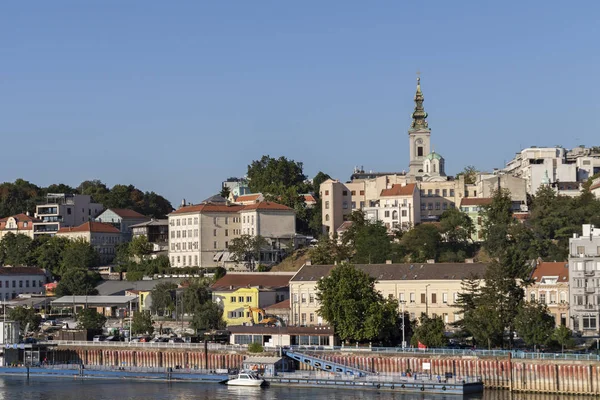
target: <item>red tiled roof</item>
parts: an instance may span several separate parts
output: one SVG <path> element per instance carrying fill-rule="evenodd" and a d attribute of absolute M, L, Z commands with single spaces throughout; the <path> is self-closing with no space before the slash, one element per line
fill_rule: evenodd
<path fill-rule="evenodd" d="M 261 195 L 260 193 L 258 194 L 251 194 L 239 196 L 234 200 L 237 202 L 243 202 L 254 201 L 258 200 Z"/>
<path fill-rule="evenodd" d="M 286 274 L 282 275 L 278 274 L 260 273 L 237 274 L 233 273 L 229 273 L 214 283 L 211 287 L 213 291 L 226 291 L 235 290 L 248 287 L 259 287 L 268 290 L 274 290 L 288 287 L 293 274 Z"/>
<path fill-rule="evenodd" d="M 350 228 L 352 224 L 352 221 L 344 221 L 337 229 L 336 231 L 341 233 L 342 232 L 343 232 Z"/>
<path fill-rule="evenodd" d="M 485 205 L 490 205 L 493 199 L 491 198 L 482 198 L 466 197 L 461 200 L 461 206 Z"/>
<path fill-rule="evenodd" d="M 265 310 L 276 309 L 290 309 L 290 300 L 288 299 L 281 302 L 265 307 Z"/>
<path fill-rule="evenodd" d="M 30 223 L 37 222 L 41 222 L 41 220 L 30 216 L 24 213 L 21 213 L 16 215 L 11 216 L 0 219 L 0 230 L 5 229 L 5 225 L 9 218 L 15 218 L 17 224 L 18 230 L 32 230 L 32 224 Z M 29 222 L 28 226 L 26 227 L 23 226 L 23 222 Z"/>
<path fill-rule="evenodd" d="M 149 218 L 140 213 L 130 209 L 129 209 L 110 208 L 109 210 L 120 216 L 122 218 L 137 218 L 135 219 L 144 218 L 149 219 Z"/>
<path fill-rule="evenodd" d="M 532 278 L 537 282 L 539 282 L 543 276 L 559 276 L 558 282 L 568 282 L 569 278 L 569 270 L 567 262 L 542 262 L 538 264 L 532 274 Z"/>
<path fill-rule="evenodd" d="M 316 200 L 312 194 L 304 194 L 304 199 L 306 203 L 316 203 Z"/>
<path fill-rule="evenodd" d="M 409 196 L 414 193 L 416 186 L 415 182 L 410 184 L 403 185 L 397 184 L 392 185 L 392 188 L 388 189 L 383 189 L 380 196 Z"/>
<path fill-rule="evenodd" d="M 243 211 L 250 210 L 272 210 L 293 211 L 290 207 L 277 203 L 266 201 L 262 201 L 257 203 L 244 206 L 244 207 Z"/>
<path fill-rule="evenodd" d="M 529 212 L 515 212 L 514 214 L 513 212 L 513 217 L 519 220 L 525 220 L 529 218 Z"/>
<path fill-rule="evenodd" d="M 5 266 L 0 268 L 0 275 L 45 275 L 45 273 L 42 269 L 35 267 L 17 267 Z"/>
<path fill-rule="evenodd" d="M 60 234 L 60 233 L 83 232 L 108 233 L 120 233 L 119 229 L 109 224 L 98 222 L 89 221 L 76 227 L 64 227 L 59 229 L 57 233 Z"/>

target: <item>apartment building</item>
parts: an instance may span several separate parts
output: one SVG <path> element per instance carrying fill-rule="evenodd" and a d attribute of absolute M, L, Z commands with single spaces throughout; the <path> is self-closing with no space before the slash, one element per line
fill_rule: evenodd
<path fill-rule="evenodd" d="M 46 234 L 53 235 L 57 233 L 60 228 L 77 226 L 87 221 L 91 221 L 103 211 L 104 207 L 99 203 L 94 203 L 90 195 L 66 194 L 47 194 L 45 202 L 36 206 L 35 218 L 41 220 L 41 222 L 34 222 L 34 226 L 33 233 L 34 237 L 39 235 Z"/>
<path fill-rule="evenodd" d="M 46 283 L 46 275 L 43 269 L 32 267 L 17 267 L 5 266 L 0 268 L 0 300 L 11 300 L 22 294 L 38 294 L 43 295 L 45 292 L 44 284 Z"/>
<path fill-rule="evenodd" d="M 570 315 L 570 326 L 573 331 L 580 332 L 587 337 L 600 334 L 599 322 L 600 314 L 600 229 L 585 223 L 582 227 L 582 236 L 575 234 L 569 241 L 569 259 Z"/>
<path fill-rule="evenodd" d="M 461 288 L 461 280 L 473 274 L 483 277 L 487 265 L 476 263 L 436 263 L 432 264 L 382 264 L 356 265 L 356 267 L 376 279 L 375 287 L 384 297 L 398 301 L 398 310 L 408 312 L 412 321 L 417 318 L 423 313 L 431 317 L 440 316 L 448 327 L 453 322 L 460 320 L 461 316 L 456 305 Z M 317 297 L 317 282 L 322 278 L 328 276 L 335 265 L 311 265 L 307 263 L 290 279 L 290 291 L 291 325 L 310 326 L 328 324 L 317 312 L 320 306 Z"/>
<path fill-rule="evenodd" d="M 81 239 L 89 242 L 100 255 L 100 258 L 103 263 L 111 262 L 116 256 L 116 247 L 125 240 L 123 238 L 119 229 L 110 224 L 92 221 L 89 221 L 75 227 L 66 227 L 60 228 L 56 234 L 58 236 L 67 238 L 71 240 Z"/>
<path fill-rule="evenodd" d="M 18 234 L 22 234 L 32 238 L 34 237 L 33 232 L 33 224 L 37 222 L 42 222 L 39 219 L 31 217 L 27 212 L 0 219 L 0 240 L 8 233 Z"/>
<path fill-rule="evenodd" d="M 366 219 L 372 221 L 381 221 L 390 232 L 398 230 L 406 230 L 421 222 L 419 213 L 420 205 L 420 196 L 415 183 L 409 184 L 398 184 L 394 185 L 389 189 L 382 190 L 378 200 L 371 202 L 369 206 L 363 208 Z"/>
<path fill-rule="evenodd" d="M 173 267 L 187 267 L 191 266 L 206 267 L 215 267 L 231 259 L 231 255 L 228 251 L 230 240 L 245 234 L 253 236 L 261 235 L 271 243 L 271 250 L 265 249 L 263 263 L 275 262 L 274 255 L 283 246 L 293 245 L 295 234 L 295 211 L 288 207 L 272 202 L 264 201 L 247 205 L 207 202 L 197 205 L 188 205 L 180 208 L 169 215 L 169 258 Z"/>
<path fill-rule="evenodd" d="M 169 235 L 169 224 L 168 219 L 151 219 L 151 220 L 144 222 L 136 224 L 130 226 L 132 233 L 133 238 L 140 236 L 146 236 L 149 243 L 164 244 L 168 243 Z"/>
<path fill-rule="evenodd" d="M 142 214 L 130 209 L 108 208 L 95 218 L 95 221 L 105 223 L 112 225 L 118 229 L 126 242 L 131 241 L 132 237 L 132 226 L 149 221 L 151 219 Z"/>
<path fill-rule="evenodd" d="M 537 301 L 541 303 L 546 304 L 550 313 L 554 318 L 556 326 L 564 325 L 569 327 L 569 267 L 567 262 L 545 262 L 539 261 L 536 266 L 531 277 L 533 281 L 532 285 L 526 288 L 525 299 L 529 301 Z"/>

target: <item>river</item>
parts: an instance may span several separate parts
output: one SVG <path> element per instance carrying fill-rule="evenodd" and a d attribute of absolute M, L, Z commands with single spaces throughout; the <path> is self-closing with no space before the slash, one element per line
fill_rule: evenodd
<path fill-rule="evenodd" d="M 51 378 L 33 377 L 29 381 L 23 377 L 0 376 L 0 400 L 146 400 L 181 399 L 218 400 L 222 399 L 235 400 L 298 400 L 304 399 L 319 400 L 365 400 L 369 399 L 386 400 L 458 400 L 458 396 L 387 393 L 377 393 L 366 391 L 325 389 L 314 389 L 275 387 L 261 389 L 251 388 L 233 388 L 217 384 L 173 383 L 159 382 L 92 379 L 77 380 L 70 378 Z M 469 396 L 468 400 L 569 400 L 582 399 L 582 397 L 558 395 L 534 394 L 511 394 L 505 391 L 488 391 L 481 395 Z"/>

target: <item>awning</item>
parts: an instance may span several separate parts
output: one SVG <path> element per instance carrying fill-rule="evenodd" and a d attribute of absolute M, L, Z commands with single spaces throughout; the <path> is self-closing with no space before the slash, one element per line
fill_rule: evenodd
<path fill-rule="evenodd" d="M 224 252 L 220 252 L 216 253 L 216 254 L 213 259 L 214 262 L 219 262 L 221 258 L 222 257 Z"/>

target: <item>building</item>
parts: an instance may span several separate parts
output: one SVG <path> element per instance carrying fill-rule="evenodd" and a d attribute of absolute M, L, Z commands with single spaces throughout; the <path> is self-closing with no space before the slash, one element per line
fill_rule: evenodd
<path fill-rule="evenodd" d="M 197 205 L 188 205 L 180 208 L 169 215 L 169 256 L 172 267 L 216 267 L 231 259 L 231 255 L 228 251 L 230 240 L 245 234 L 253 236 L 261 235 L 271 244 L 262 251 L 259 263 L 267 264 L 277 262 L 285 248 L 294 246 L 295 232 L 295 211 L 287 206 L 271 202 L 263 201 L 246 205 L 226 203 L 215 203 L 207 201 Z M 232 260 L 229 267 L 234 268 L 237 263 Z M 241 268 L 247 268 L 242 260 Z"/>
<path fill-rule="evenodd" d="M 93 296 L 64 296 L 52 301 L 52 308 L 67 308 L 73 310 L 75 314 L 84 309 L 95 309 L 100 314 L 112 318 L 122 318 L 132 316 L 134 312 L 138 310 L 138 296 L 105 296 L 97 295 Z"/>
<path fill-rule="evenodd" d="M 151 219 L 151 220 L 136 224 L 130 226 L 132 233 L 133 238 L 141 236 L 146 236 L 149 243 L 163 244 L 167 244 L 169 239 L 168 235 L 169 231 L 169 226 L 168 219 Z"/>
<path fill-rule="evenodd" d="M 303 327 L 297 326 L 274 326 L 256 325 L 250 326 L 239 325 L 228 327 L 230 334 L 230 344 L 244 345 L 252 343 L 259 343 L 265 347 L 288 346 L 294 345 L 311 346 L 339 346 L 333 328 L 328 326 Z"/>
<path fill-rule="evenodd" d="M 34 236 L 45 234 L 53 235 L 57 233 L 60 228 L 77 226 L 87 221 L 92 221 L 95 217 L 101 213 L 104 208 L 101 204 L 93 202 L 92 198 L 88 195 L 68 194 L 47 194 L 45 202 L 36 206 L 35 217 L 42 222 L 34 222 Z"/>
<path fill-rule="evenodd" d="M 600 199 L 600 177 L 593 180 L 591 185 L 590 188 L 590 192 L 598 199 Z"/>
<path fill-rule="evenodd" d="M 556 326 L 564 325 L 569 327 L 569 267 L 567 262 L 545 262 L 539 261 L 536 266 L 531 277 L 533 281 L 532 285 L 526 288 L 525 298 L 529 301 L 537 301 L 547 305 L 549 311 L 555 320 Z"/>
<path fill-rule="evenodd" d="M 228 188 L 230 192 L 230 196 L 231 195 L 235 197 L 246 195 L 251 193 L 250 189 L 248 185 L 248 179 L 244 178 L 231 177 L 222 183 L 222 188 Z"/>
<path fill-rule="evenodd" d="M 112 225 L 99 222 L 90 221 L 75 227 L 63 227 L 58 230 L 57 235 L 72 240 L 82 239 L 88 242 L 97 250 L 100 255 L 101 261 L 105 263 L 113 260 L 116 255 L 116 246 L 123 242 L 123 237 L 120 230 Z"/>
<path fill-rule="evenodd" d="M 290 302 L 289 298 L 285 300 L 266 307 L 264 309 L 267 315 L 272 315 L 280 321 L 282 326 L 286 326 L 290 320 Z"/>
<path fill-rule="evenodd" d="M 8 344 L 14 344 L 19 343 L 20 335 L 20 325 L 18 321 L 0 321 L 0 345 L 4 346 Z M 0 365 L 4 366 L 5 364 L 2 362 Z"/>
<path fill-rule="evenodd" d="M 471 238 L 474 242 L 480 242 L 484 240 L 483 230 L 483 224 L 482 217 L 480 214 L 482 207 L 486 206 L 492 203 L 492 198 L 470 198 L 462 198 L 460 205 L 460 210 L 468 215 L 473 223 L 473 227 L 474 229 Z"/>
<path fill-rule="evenodd" d="M 33 224 L 37 222 L 41 222 L 41 220 L 32 217 L 26 213 L 22 213 L 15 215 L 0 219 L 0 241 L 7 233 L 19 234 L 23 234 L 31 238 L 34 238 L 33 231 Z"/>
<path fill-rule="evenodd" d="M 410 184 L 395 184 L 389 189 L 382 190 L 378 200 L 371 202 L 369 206 L 363 208 L 366 220 L 374 221 L 381 221 L 388 230 L 390 232 L 401 230 L 407 230 L 421 222 L 420 217 L 420 195 L 415 182 Z"/>
<path fill-rule="evenodd" d="M 456 305 L 461 288 L 461 280 L 472 275 L 483 277 L 487 264 L 471 263 L 435 263 L 431 264 L 379 264 L 359 265 L 355 266 L 377 280 L 374 287 L 386 298 L 397 300 L 400 312 L 404 303 L 404 311 L 409 313 L 411 320 L 418 318 L 423 313 L 431 317 L 440 316 L 447 326 L 452 323 L 460 320 L 461 316 Z M 289 325 L 310 326 L 328 325 L 317 312 L 320 306 L 317 297 L 316 285 L 320 278 L 327 277 L 335 265 L 314 265 L 306 264 L 294 275 L 290 282 L 290 306 L 292 319 Z"/>
<path fill-rule="evenodd" d="M 253 309 L 261 309 L 283 301 L 289 298 L 289 282 L 294 273 L 229 273 L 211 285 L 213 301 L 220 305 L 223 310 L 223 318 L 227 325 L 241 325 L 261 322 L 260 318 Z"/>
<path fill-rule="evenodd" d="M 123 240 L 127 242 L 131 240 L 132 236 L 132 226 L 142 223 L 150 221 L 150 218 L 130 209 L 108 208 L 95 218 L 95 222 L 100 222 L 112 225 L 118 229 L 123 237 Z"/>
<path fill-rule="evenodd" d="M 152 302 L 151 297 L 151 290 L 125 290 L 125 296 L 138 296 L 138 303 L 140 311 L 150 311 Z"/>
<path fill-rule="evenodd" d="M 247 205 L 252 204 L 263 201 L 264 200 L 264 196 L 260 193 L 255 193 L 257 194 L 247 194 L 239 196 L 235 196 L 232 194 L 229 195 L 236 204 Z"/>
<path fill-rule="evenodd" d="M 580 332 L 586 336 L 594 336 L 599 334 L 600 300 L 600 229 L 585 223 L 582 227 L 582 236 L 575 234 L 569 241 L 569 272 L 570 306 L 569 310 L 571 322 L 570 326 L 573 331 Z"/>
<path fill-rule="evenodd" d="M 17 267 L 5 266 L 0 268 L 0 300 L 10 300 L 15 298 L 22 294 L 34 294 L 45 295 L 44 285 L 46 282 L 46 273 L 41 269 L 33 267 Z"/>

